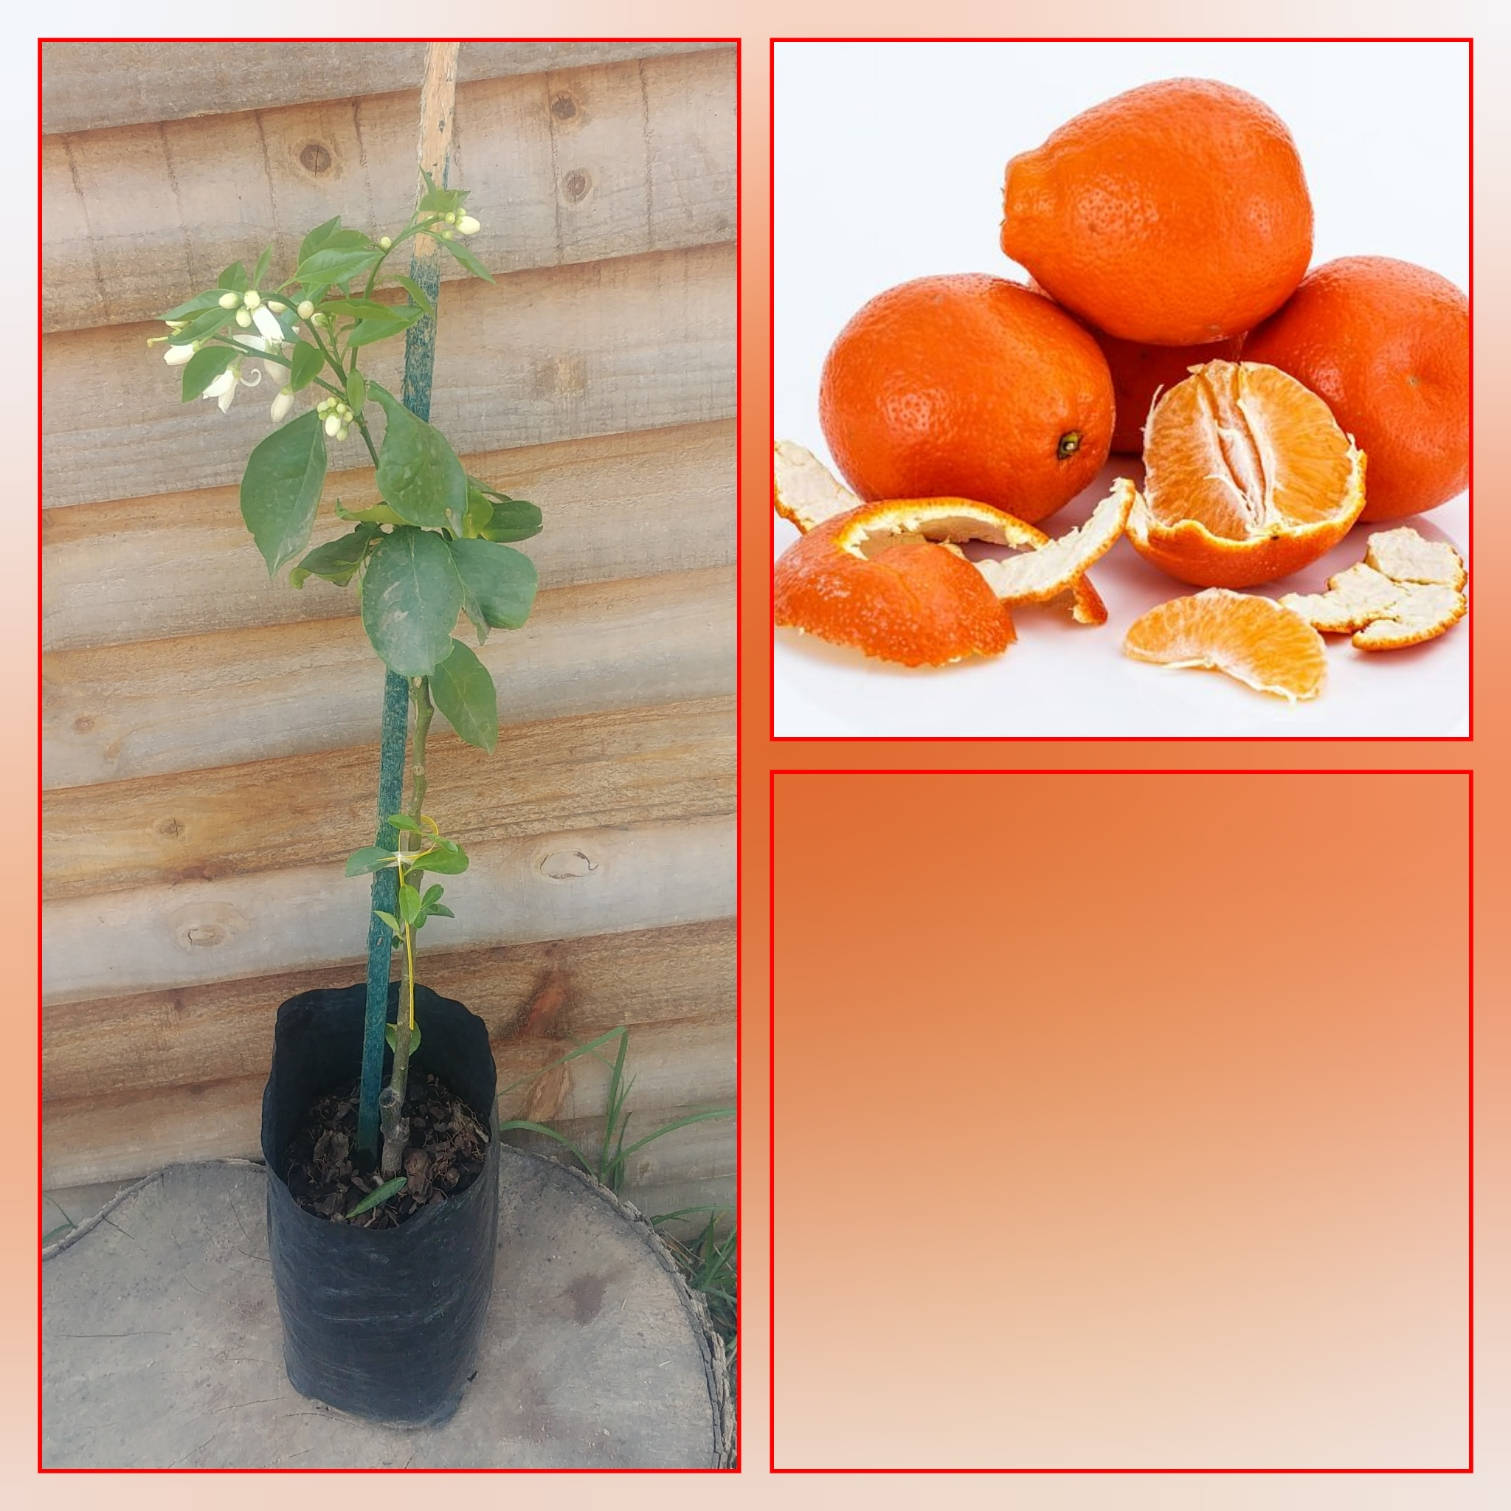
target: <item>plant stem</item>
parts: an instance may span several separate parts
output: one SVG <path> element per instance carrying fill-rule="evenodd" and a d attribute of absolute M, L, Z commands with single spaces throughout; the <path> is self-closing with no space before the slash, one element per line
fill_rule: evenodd
<path fill-rule="evenodd" d="M 397 871 L 405 960 L 404 985 L 396 1021 L 393 1063 L 389 1084 L 380 1095 L 379 1106 L 383 1137 L 380 1170 L 385 1180 L 400 1174 L 410 1125 L 402 1115 L 405 1103 L 412 1034 L 415 1027 L 414 1004 L 415 981 L 414 930 L 402 915 L 402 893 L 406 884 L 417 889 L 422 873 L 416 868 L 406 869 L 401 859 Z M 416 712 L 410 750 L 411 817 L 420 821 L 426 789 L 426 743 L 434 709 L 426 677 L 410 678 L 410 694 Z"/>

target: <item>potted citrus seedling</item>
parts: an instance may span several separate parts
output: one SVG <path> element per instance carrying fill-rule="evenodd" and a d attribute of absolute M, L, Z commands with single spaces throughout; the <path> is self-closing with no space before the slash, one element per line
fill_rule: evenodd
<path fill-rule="evenodd" d="M 312 576 L 356 588 L 365 630 L 408 714 L 389 725 L 407 752 L 407 800 L 382 813 L 375 843 L 355 849 L 346 872 L 373 877 L 372 928 L 398 956 L 402 979 L 301 993 L 279 1007 L 260 1135 L 268 1173 L 269 1246 L 291 1381 L 303 1393 L 376 1420 L 414 1425 L 444 1420 L 456 1407 L 475 1358 L 492 1281 L 498 1208 L 495 1073 L 486 1027 L 476 1015 L 416 982 L 417 937 L 431 919 L 452 917 L 442 880 L 466 870 L 467 854 L 425 809 L 427 736 L 437 711 L 464 741 L 491 750 L 497 742 L 497 700 L 491 674 L 455 629 L 464 614 L 478 637 L 525 622 L 537 588 L 534 565 L 510 544 L 539 531 L 540 511 L 469 475 L 444 435 L 428 422 L 428 400 L 404 402 L 363 372 L 369 348 L 400 335 L 424 339 L 438 285 L 431 262 L 400 275 L 387 267 L 392 254 L 427 236 L 477 277 L 489 277 L 463 240 L 478 229 L 462 190 L 439 187 L 427 173 L 414 215 L 393 234 L 376 237 L 332 219 L 309 231 L 286 278 L 273 278 L 271 248 L 166 314 L 165 360 L 180 369 L 183 400 L 210 399 L 224 412 L 245 388 L 262 388 L 275 428 L 251 451 L 240 486 L 241 513 L 272 576 L 286 570 L 296 589 Z M 349 529 L 309 550 L 333 447 L 361 442 L 376 469 L 377 505 L 332 508 Z"/>

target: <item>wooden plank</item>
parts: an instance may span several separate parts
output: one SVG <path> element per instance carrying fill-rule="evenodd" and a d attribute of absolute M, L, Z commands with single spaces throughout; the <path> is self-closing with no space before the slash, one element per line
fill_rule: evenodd
<path fill-rule="evenodd" d="M 669 927 L 474 950 L 428 950 L 421 956 L 421 980 L 465 1003 L 487 1022 L 496 1052 L 509 1058 L 501 1087 L 535 1072 L 567 1050 L 621 1024 L 642 1025 L 732 1020 L 736 1003 L 736 926 L 733 918 Z M 349 959 L 337 965 L 241 980 L 49 1005 L 42 1022 L 43 1099 L 49 1101 L 118 1096 L 257 1076 L 266 1073 L 273 1014 L 280 1003 L 302 991 L 344 986 L 362 978 L 365 955 L 357 938 Z"/>
<path fill-rule="evenodd" d="M 207 768 L 376 742 L 380 728 L 381 670 L 358 620 L 323 621 L 49 654 L 43 657 L 44 786 L 61 787 Z M 729 694 L 735 686 L 735 601 L 733 569 L 712 569 L 558 589 L 541 595 L 529 622 L 520 631 L 494 632 L 479 653 L 496 677 L 505 728 L 537 720 Z"/>
<path fill-rule="evenodd" d="M 372 842 L 375 751 L 363 747 L 54 791 L 43 803 L 43 897 L 47 901 L 186 880 L 207 880 L 293 866 L 340 866 L 357 845 Z M 735 705 L 730 697 L 519 725 L 509 731 L 501 750 L 489 755 L 444 732 L 430 741 L 427 809 L 446 831 L 467 845 L 535 833 L 732 813 L 735 808 Z"/>
<path fill-rule="evenodd" d="M 44 1000 L 58 1002 L 241 978 L 335 963 L 349 956 L 352 940 L 365 941 L 369 890 L 363 880 L 334 876 L 322 865 L 137 889 L 55 902 L 42 911 Z M 457 917 L 432 923 L 427 941 L 450 948 L 506 945 L 707 920 L 732 915 L 735 904 L 735 825 L 731 816 L 677 822 L 560 831 L 474 846 L 468 871 L 445 887 Z"/>
<path fill-rule="evenodd" d="M 506 275 L 494 286 L 477 281 L 447 284 L 442 291 L 432 418 L 461 454 L 731 418 L 736 410 L 736 250 L 728 243 Z M 177 377 L 144 342 L 163 327 L 129 325 L 51 334 L 43 338 L 43 503 L 56 506 L 223 486 L 239 481 L 248 453 L 268 429 L 268 386 L 243 393 L 225 417 L 204 401 L 181 404 Z M 387 342 L 364 365 L 377 380 L 398 391 L 403 343 Z M 358 466 L 364 451 L 355 432 L 331 457 L 334 469 Z"/>
<path fill-rule="evenodd" d="M 115 43 L 59 41 L 43 44 L 42 129 L 48 133 L 84 130 L 399 91 L 417 92 L 423 69 L 424 42 L 119 42 Z M 467 42 L 460 48 L 459 79 L 464 82 L 716 49 L 733 51 L 729 42 L 637 41 Z"/>
<path fill-rule="evenodd" d="M 396 232 L 412 211 L 417 180 L 414 165 L 415 95 L 362 93 L 362 98 L 46 137 L 42 144 L 43 330 L 52 331 L 149 320 L 215 281 L 223 267 L 273 245 L 275 281 L 292 270 L 303 233 L 336 214 L 353 226 Z M 735 58 L 727 49 L 463 85 L 456 99 L 456 181 L 471 190 L 469 207 L 483 225 L 468 247 L 493 274 L 734 240 L 736 230 Z M 465 278 L 459 263 L 443 258 L 444 277 Z"/>
<path fill-rule="evenodd" d="M 251 1076 L 191 1086 L 152 1089 L 147 1092 L 53 1100 L 43 1104 L 43 1181 L 46 1186 L 74 1185 L 140 1176 L 175 1160 L 259 1156 L 260 1096 L 267 1072 L 264 1064 Z M 691 1108 L 725 1104 L 733 1099 L 735 1055 L 731 1025 L 678 1024 L 632 1030 L 631 1051 L 637 1075 L 632 1126 L 649 1130 Z M 659 1188 L 680 1181 L 707 1179 L 734 1168 L 736 1139 L 734 1119 L 694 1124 L 648 1146 L 630 1160 L 630 1200 L 638 1184 Z M 592 1138 L 598 1118 L 565 1120 L 561 1126 L 568 1135 Z M 499 1053 L 501 1082 L 507 1083 L 512 1068 L 507 1049 Z M 646 1090 L 653 1084 L 664 1101 L 656 1101 Z"/>
<path fill-rule="evenodd" d="M 285 578 L 271 580 L 242 523 L 235 487 L 45 510 L 43 517 L 43 646 L 58 650 L 356 614 L 356 593 L 314 579 L 292 592 Z M 525 545 L 545 588 L 721 565 L 734 560 L 736 531 L 736 432 L 733 420 L 603 437 L 466 457 L 467 470 L 541 505 L 546 529 Z M 335 474 L 327 480 L 326 494 L 358 509 L 379 501 L 370 467 Z M 314 535 L 316 545 L 348 529 L 327 507 Z"/>

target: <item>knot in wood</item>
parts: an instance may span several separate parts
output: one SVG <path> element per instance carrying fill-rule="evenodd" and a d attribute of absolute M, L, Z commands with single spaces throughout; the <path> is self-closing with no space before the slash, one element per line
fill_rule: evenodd
<path fill-rule="evenodd" d="M 598 864 L 581 850 L 553 852 L 546 855 L 539 863 L 538 869 L 547 878 L 557 880 L 576 879 L 594 874 L 599 868 Z"/>
<path fill-rule="evenodd" d="M 592 183 L 590 176 L 584 169 L 574 169 L 567 174 L 563 181 L 563 190 L 566 198 L 573 203 L 579 202 L 585 198 L 591 189 Z"/>
<path fill-rule="evenodd" d="M 578 107 L 573 97 L 569 93 L 561 92 L 552 97 L 550 104 L 550 112 L 555 119 L 565 121 L 573 119 L 578 114 Z"/>
<path fill-rule="evenodd" d="M 323 174 L 330 169 L 333 159 L 330 150 L 321 143 L 312 141 L 305 145 L 298 156 L 304 168 L 312 174 Z"/>

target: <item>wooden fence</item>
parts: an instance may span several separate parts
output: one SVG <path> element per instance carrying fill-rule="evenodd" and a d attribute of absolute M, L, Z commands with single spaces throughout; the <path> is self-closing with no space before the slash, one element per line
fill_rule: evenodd
<path fill-rule="evenodd" d="M 227 414 L 177 400 L 177 377 L 145 343 L 154 317 L 269 241 L 284 266 L 304 229 L 334 214 L 373 230 L 403 222 L 412 200 L 421 49 L 417 44 L 53 44 L 43 51 L 44 1182 L 51 1187 L 129 1177 L 176 1159 L 254 1153 L 274 1007 L 295 991 L 359 979 L 367 889 L 340 876 L 344 854 L 370 839 L 382 678 L 345 589 L 270 581 L 238 517 L 236 483 L 247 452 L 269 425 L 263 395 L 247 396 Z M 543 507 L 547 529 L 525 547 L 540 567 L 542 593 L 526 629 L 494 634 L 481 654 L 498 681 L 503 731 L 495 756 L 433 735 L 430 806 L 473 853 L 473 869 L 451 884 L 459 918 L 428 929 L 423 978 L 487 1018 L 512 1110 L 592 1137 L 606 1074 L 591 1061 L 529 1081 L 575 1043 L 628 1023 L 639 1129 L 734 1097 L 736 51 L 716 44 L 464 44 L 456 109 L 457 174 L 483 227 L 471 244 L 498 284 L 455 275 L 442 288 L 433 414 L 474 472 Z M 631 1171 L 631 1194 L 650 1211 L 732 1199 L 736 1133 L 731 1120 L 699 1124 L 646 1147 Z M 325 495 L 359 507 L 375 495 L 356 437 L 334 457 Z M 398 383 L 398 353 L 371 364 L 379 381 Z M 340 533 L 327 509 L 316 540 Z"/>

